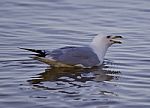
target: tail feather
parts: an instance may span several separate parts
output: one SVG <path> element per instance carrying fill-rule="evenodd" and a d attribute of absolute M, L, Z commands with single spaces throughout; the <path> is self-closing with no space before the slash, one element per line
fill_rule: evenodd
<path fill-rule="evenodd" d="M 41 57 L 45 57 L 47 55 L 45 50 L 39 50 L 26 48 L 20 48 L 19 46 L 19 49 L 21 49 L 33 52 L 38 53 L 34 55 Z"/>
<path fill-rule="evenodd" d="M 79 66 L 75 66 L 67 64 L 62 63 L 58 61 L 52 60 L 45 58 L 45 57 L 47 54 L 45 50 L 38 50 L 26 48 L 20 48 L 19 46 L 19 49 L 21 49 L 33 52 L 38 53 L 34 55 L 37 55 L 33 57 L 30 57 L 36 60 L 38 60 L 52 66 L 52 67 L 56 67 L 69 68 L 82 68 Z"/>

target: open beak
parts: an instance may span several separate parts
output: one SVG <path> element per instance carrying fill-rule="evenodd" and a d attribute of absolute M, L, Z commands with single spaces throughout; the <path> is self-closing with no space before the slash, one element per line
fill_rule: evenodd
<path fill-rule="evenodd" d="M 121 44 L 122 42 L 119 40 L 117 39 L 122 39 L 124 37 L 120 36 L 113 36 L 111 40 L 114 44 L 115 43 Z"/>

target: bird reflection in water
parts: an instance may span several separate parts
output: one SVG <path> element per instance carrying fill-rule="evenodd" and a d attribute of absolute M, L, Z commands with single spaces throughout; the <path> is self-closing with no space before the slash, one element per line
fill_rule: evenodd
<path fill-rule="evenodd" d="M 109 67 L 104 65 L 100 66 L 102 67 L 94 67 L 89 69 L 77 68 L 54 68 L 48 67 L 50 68 L 45 69 L 45 72 L 43 72 L 37 75 L 37 77 L 32 77 L 32 79 L 27 81 L 31 84 L 39 84 L 43 82 L 49 81 L 53 82 L 54 81 L 71 82 L 75 81 L 78 82 L 95 81 L 109 81 L 113 79 L 118 79 L 118 77 L 114 74 L 118 74 L 120 73 L 119 71 L 115 71 L 109 70 Z"/>
<path fill-rule="evenodd" d="M 95 82 L 97 82 L 110 81 L 114 79 L 117 80 L 119 75 L 116 75 L 120 73 L 119 71 L 114 71 L 110 70 L 110 67 L 103 65 L 100 67 L 94 67 L 90 69 L 72 68 L 54 68 L 48 67 L 50 68 L 45 69 L 45 72 L 38 74 L 37 77 L 32 77 L 32 79 L 27 81 L 33 86 L 33 89 L 40 89 L 45 90 L 66 94 L 67 97 L 68 95 L 72 97 L 72 94 L 74 98 L 81 98 L 79 95 L 80 90 L 79 89 L 87 88 L 91 88 L 91 85 L 88 84 L 88 81 Z M 96 94 L 101 95 L 111 95 L 116 96 L 118 95 L 109 89 L 105 89 L 104 90 L 105 86 L 100 84 L 104 84 L 102 83 L 98 83 L 103 87 L 98 87 L 99 92 Z M 107 85 L 106 87 L 108 87 Z"/>

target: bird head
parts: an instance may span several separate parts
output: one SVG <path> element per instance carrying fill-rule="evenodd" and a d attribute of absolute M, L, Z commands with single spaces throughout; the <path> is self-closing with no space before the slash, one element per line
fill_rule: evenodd
<path fill-rule="evenodd" d="M 119 40 L 123 37 L 121 36 L 107 35 L 102 35 L 104 36 L 100 35 L 97 35 L 93 40 L 90 45 L 90 46 L 96 54 L 98 57 L 100 61 L 100 64 L 102 64 L 103 60 L 107 50 L 111 45 L 119 43 L 117 44 L 119 44 L 123 43 Z"/>
<path fill-rule="evenodd" d="M 124 37 L 116 35 L 112 35 L 98 36 L 100 35 L 96 36 L 93 40 L 91 44 L 92 44 L 98 47 L 105 46 L 105 47 L 109 47 L 114 44 L 119 44 L 123 43 L 119 40 Z"/>

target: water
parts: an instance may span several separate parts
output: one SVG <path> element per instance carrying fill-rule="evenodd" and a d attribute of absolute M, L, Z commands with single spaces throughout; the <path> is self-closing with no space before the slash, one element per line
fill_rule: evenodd
<path fill-rule="evenodd" d="M 78 0 L 1 0 L 0 3 L 0 108 L 25 108 L 29 107 L 34 108 L 36 107 L 41 108 L 74 108 L 78 107 L 85 108 L 148 108 L 150 107 L 150 63 L 150 38 L 149 33 L 150 27 L 149 23 L 150 17 L 150 0 L 127 0 L 123 1 L 119 0 L 88 0 L 84 1 Z M 18 47 L 23 47 L 41 49 L 48 49 L 50 50 L 68 45 L 87 45 L 97 33 L 119 34 L 124 36 L 124 40 L 123 45 L 115 45 L 108 50 L 104 65 L 98 69 L 82 70 L 78 70 L 50 69 L 50 67 L 33 59 L 29 58 L 31 53 L 18 49 Z"/>

